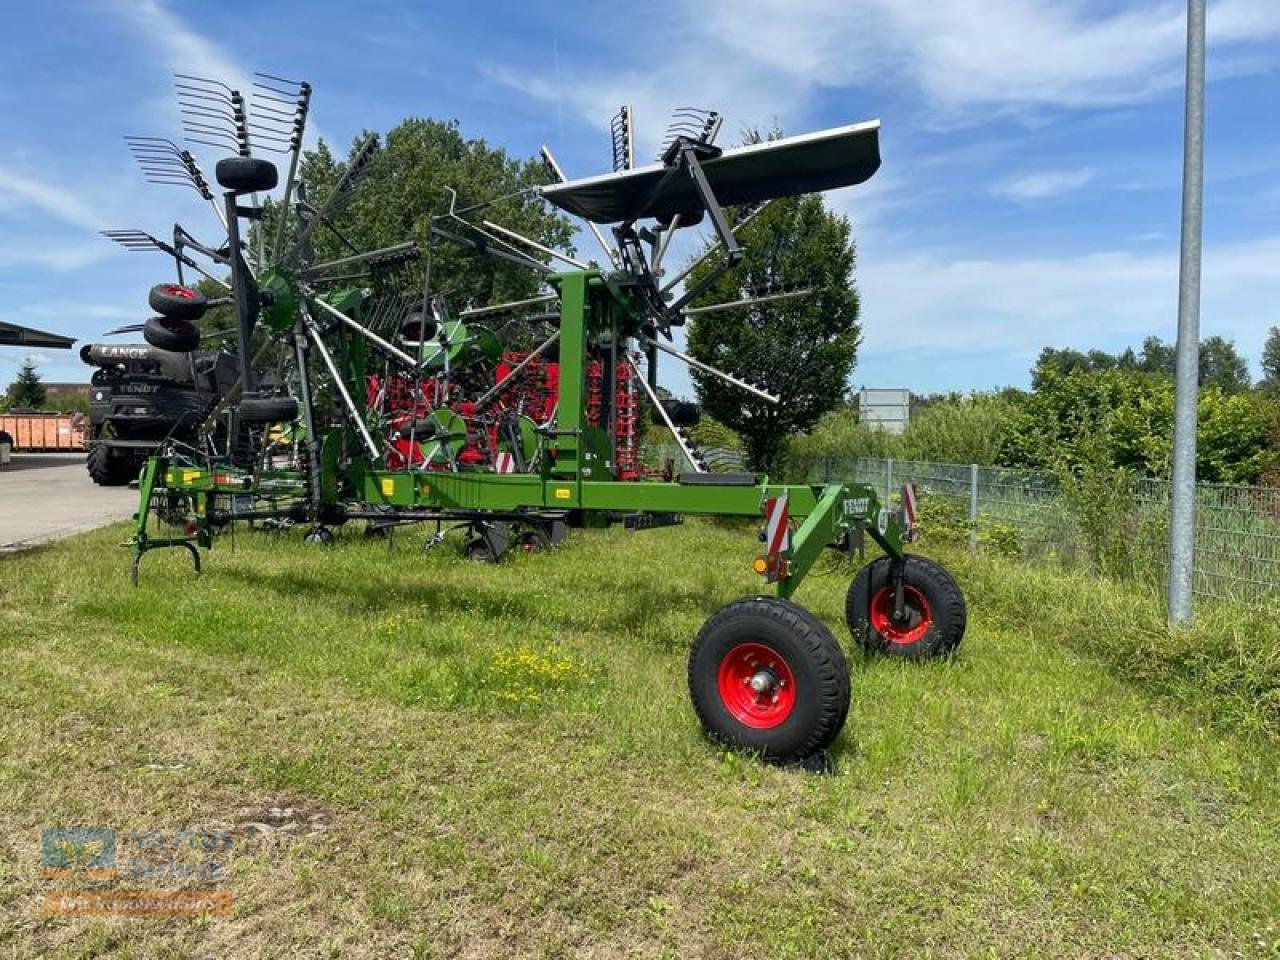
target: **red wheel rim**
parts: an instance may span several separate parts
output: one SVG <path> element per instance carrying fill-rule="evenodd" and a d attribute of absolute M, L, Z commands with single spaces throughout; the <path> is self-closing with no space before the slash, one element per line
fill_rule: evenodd
<path fill-rule="evenodd" d="M 756 729 L 770 729 L 782 724 L 792 712 L 796 701 L 796 686 L 793 673 L 785 659 L 772 648 L 762 643 L 746 642 L 733 647 L 721 661 L 718 673 L 718 687 L 722 702 L 730 714 L 743 725 Z"/>
<path fill-rule="evenodd" d="M 870 620 L 872 628 L 889 643 L 906 645 L 916 643 L 924 637 L 933 623 L 931 606 L 922 592 L 914 586 L 904 585 L 904 601 L 905 619 L 896 621 L 893 616 L 894 604 L 894 587 L 885 585 L 875 593 L 870 604 Z"/>
<path fill-rule="evenodd" d="M 194 299 L 197 295 L 196 289 L 174 284 L 162 285 L 162 291 L 165 295 L 187 300 Z"/>

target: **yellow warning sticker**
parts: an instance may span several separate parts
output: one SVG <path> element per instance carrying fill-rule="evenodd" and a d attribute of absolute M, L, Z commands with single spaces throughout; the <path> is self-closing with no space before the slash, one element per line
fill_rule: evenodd
<path fill-rule="evenodd" d="M 566 500 L 571 499 L 572 493 L 570 488 L 555 488 L 553 494 L 556 499 Z"/>
<path fill-rule="evenodd" d="M 189 470 L 183 472 L 183 483 L 191 483 L 198 479 L 200 475 L 199 471 Z"/>
<path fill-rule="evenodd" d="M 389 497 L 394 495 L 395 489 L 395 485 L 394 478 L 388 477 L 381 478 L 381 489 L 383 496 Z"/>

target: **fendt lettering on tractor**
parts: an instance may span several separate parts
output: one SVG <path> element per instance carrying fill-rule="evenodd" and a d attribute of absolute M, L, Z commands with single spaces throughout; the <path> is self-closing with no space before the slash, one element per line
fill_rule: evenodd
<path fill-rule="evenodd" d="M 155 286 L 144 338 L 168 351 L 196 350 L 202 335 L 198 324 L 211 306 L 229 307 L 238 377 L 205 420 L 199 440 L 167 443 L 144 467 L 133 549 L 133 579 L 149 550 L 185 548 L 199 573 L 201 553 L 235 522 L 305 525 L 308 542 L 329 543 L 335 526 L 360 519 L 372 533 L 411 523 L 436 523 L 435 543 L 452 529 L 465 531 L 468 556 L 495 561 L 511 548 L 537 552 L 561 542 L 567 527 L 623 523 L 633 531 L 666 526 L 688 515 L 760 518 L 764 543 L 751 565 L 778 594 L 734 600 L 710 617 L 693 642 L 688 673 L 693 706 L 709 735 L 776 761 L 816 763 L 843 727 L 850 701 L 849 670 L 841 647 L 821 620 L 791 599 L 824 549 L 853 553 L 868 536 L 884 553 L 859 571 L 847 593 L 846 618 L 856 640 L 867 649 L 904 658 L 946 655 L 964 635 L 965 605 L 957 584 L 938 563 L 904 552 L 913 530 L 914 491 L 904 491 L 903 508 L 892 508 L 864 484 L 782 484 L 750 473 L 712 473 L 687 435 L 697 409 L 659 399 L 657 357 L 667 355 L 742 389 L 744 404 L 778 403 L 766 389 L 684 355 L 671 341 L 691 305 L 743 256 L 736 234 L 771 199 L 862 183 L 880 166 L 877 121 L 733 148 L 715 146 L 722 119 L 713 112 L 681 111 L 657 163 L 636 166 L 630 110 L 615 119 L 614 170 L 602 175 L 568 180 L 546 147 L 542 155 L 552 184 L 536 189 L 541 200 L 581 219 L 604 253 L 600 263 L 580 261 L 487 219 L 491 202 L 451 203 L 431 222 L 429 239 L 317 262 L 313 240 L 320 229 L 342 237 L 333 215 L 380 157 L 376 137 L 358 149 L 328 196 L 314 199 L 299 173 L 299 155 L 312 92 L 308 84 L 259 75 L 253 95 L 270 106 L 256 115 L 238 90 L 186 76 L 177 83 L 183 103 L 222 103 L 188 131 L 188 140 L 236 146 L 216 167 L 217 198 L 191 153 L 165 140 L 144 140 L 147 170 L 190 187 L 211 204 L 226 232 L 216 244 L 201 244 L 183 229 L 184 249 L 152 245 L 227 289 L 214 300 L 181 283 Z M 447 244 L 529 268 L 542 280 L 542 293 L 520 301 L 452 307 L 438 291 L 449 279 L 431 275 L 432 255 Z M 646 405 L 677 441 L 692 469 L 654 476 L 638 460 L 639 415 Z M 701 280 L 690 282 L 691 267 L 666 280 L 661 264 L 673 232 L 706 219 L 716 233 Z M 255 145 L 286 154 L 287 169 L 273 223 L 258 199 L 279 186 L 277 166 L 255 154 Z M 808 292 L 769 290 L 730 304 L 697 307 L 700 315 Z M 402 278 L 424 260 L 412 283 Z"/>

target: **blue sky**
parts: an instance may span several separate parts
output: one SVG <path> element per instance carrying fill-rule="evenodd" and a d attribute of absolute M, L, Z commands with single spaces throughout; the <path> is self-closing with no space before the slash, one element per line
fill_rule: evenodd
<path fill-rule="evenodd" d="M 53 0 L 11 9 L 0 45 L 0 104 L 8 134 L 0 144 L 0 318 L 85 338 L 145 316 L 145 290 L 170 276 L 160 255 L 127 254 L 95 233 L 102 228 L 139 227 L 162 236 L 176 219 L 210 237 L 214 220 L 191 193 L 143 183 L 120 137 L 126 134 L 180 136 L 170 74 L 181 71 L 241 80 L 255 68 L 313 82 L 313 131 L 345 146 L 362 127 L 384 130 L 410 114 L 459 119 L 463 130 L 525 156 L 550 143 L 571 177 L 609 168 L 608 119 L 622 102 L 635 106 L 643 155 L 652 155 L 673 105 L 699 105 L 724 112 L 729 137 L 745 126 L 776 123 L 793 133 L 880 117 L 884 165 L 872 182 L 828 196 L 854 222 L 865 334 L 853 385 L 908 386 L 920 392 L 1027 384 L 1029 366 L 1042 345 L 1119 349 L 1152 334 L 1174 338 L 1181 161 L 1183 10 L 1178 0 L 812 0 L 664 0 L 626 7 L 594 3 L 170 2 L 163 0 Z M 1254 368 L 1267 327 L 1280 322 L 1280 8 L 1275 0 L 1211 1 L 1203 333 L 1234 338 Z M 39 356 L 46 380 L 83 380 L 87 371 L 71 352 Z M 11 380 L 23 353 L 0 350 L 0 385 Z M 663 379 L 679 391 L 688 381 L 672 369 Z"/>

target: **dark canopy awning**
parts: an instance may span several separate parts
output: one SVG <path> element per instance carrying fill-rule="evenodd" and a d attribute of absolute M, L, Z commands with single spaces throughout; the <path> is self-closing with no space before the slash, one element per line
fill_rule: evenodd
<path fill-rule="evenodd" d="M 46 332 L 0 320 L 0 346 L 19 346 L 55 349 L 72 349 L 76 339 Z"/>
<path fill-rule="evenodd" d="M 700 163 L 719 203 L 726 206 L 754 203 L 774 198 L 821 191 L 861 183 L 870 178 L 880 166 L 878 139 L 879 120 L 727 149 L 718 157 Z M 543 187 L 542 194 L 549 202 L 573 214 L 598 223 L 609 223 L 653 217 L 664 220 L 676 214 L 695 214 L 704 208 L 691 176 L 681 171 L 667 177 L 668 167 L 654 165 Z"/>

